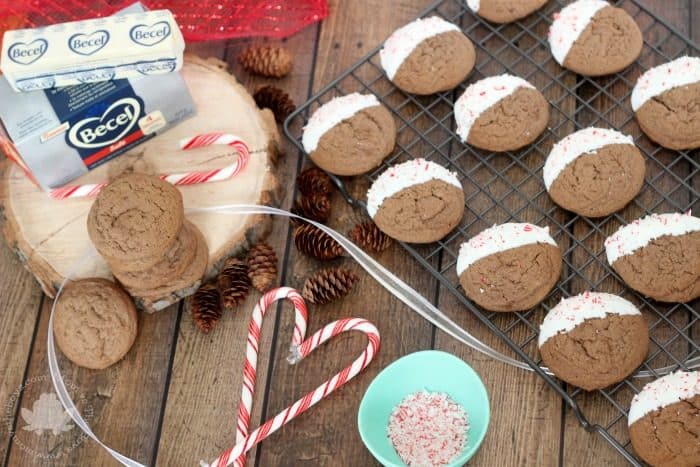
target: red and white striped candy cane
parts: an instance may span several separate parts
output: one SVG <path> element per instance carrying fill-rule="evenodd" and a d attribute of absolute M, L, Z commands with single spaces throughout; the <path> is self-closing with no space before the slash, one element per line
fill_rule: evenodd
<path fill-rule="evenodd" d="M 306 321 L 305 316 L 306 308 L 303 300 L 294 289 L 283 288 L 270 291 L 260 300 L 254 312 L 248 337 L 247 356 L 244 372 L 243 394 L 237 428 L 237 445 L 220 455 L 209 467 L 223 467 L 235 463 L 239 467 L 245 465 L 245 455 L 251 448 L 314 405 L 351 379 L 367 367 L 374 357 L 380 346 L 380 336 L 376 327 L 367 320 L 358 318 L 346 318 L 330 323 L 302 342 L 299 339 L 304 337 Z M 280 298 L 290 298 L 294 303 L 296 314 L 294 335 L 289 362 L 293 364 L 299 362 L 328 340 L 344 332 L 355 331 L 363 332 L 368 338 L 368 345 L 359 357 L 348 366 L 255 430 L 247 435 L 252 405 L 252 395 L 254 391 L 255 375 L 261 318 L 264 314 L 264 308 Z M 253 352 L 254 358 L 250 358 L 249 350 Z"/>
<path fill-rule="evenodd" d="M 187 150 L 213 145 L 225 145 L 233 147 L 238 152 L 239 156 L 235 163 L 221 168 L 204 171 L 196 171 L 181 173 L 159 175 L 160 178 L 174 185 L 181 186 L 227 180 L 244 170 L 250 159 L 249 148 L 243 140 L 234 135 L 222 133 L 207 133 L 180 140 L 180 149 Z M 95 197 L 108 183 L 98 183 L 96 184 L 72 185 L 50 190 L 49 194 L 51 198 L 59 200 L 84 197 Z"/>

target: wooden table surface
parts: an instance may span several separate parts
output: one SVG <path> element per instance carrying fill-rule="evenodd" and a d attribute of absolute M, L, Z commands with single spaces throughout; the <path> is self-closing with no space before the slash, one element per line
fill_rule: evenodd
<path fill-rule="evenodd" d="M 433 348 L 451 352 L 468 362 L 482 375 L 491 397 L 492 422 L 486 440 L 470 464 L 484 466 L 626 465 L 625 461 L 601 438 L 583 431 L 557 395 L 536 376 L 487 359 L 435 329 L 384 290 L 364 273 L 356 292 L 334 306 L 310 307 L 310 332 L 335 319 L 353 314 L 376 322 L 382 335 L 382 349 L 366 372 L 270 438 L 249 455 L 249 466 L 364 466 L 377 465 L 362 444 L 355 424 L 358 406 L 365 389 L 379 371 L 398 358 L 411 352 Z M 194 327 L 187 304 L 181 303 L 156 314 L 142 315 L 138 339 L 126 359 L 102 373 L 80 369 L 61 359 L 65 379 L 96 434 L 111 446 L 145 464 L 167 466 L 198 465 L 200 459 L 211 460 L 234 442 L 235 414 L 240 394 L 242 358 L 250 311 L 258 297 L 253 293 L 238 311 L 226 314 L 214 332 L 204 335 Z M 51 302 L 8 247 L 0 240 L 0 401 L 3 417 L 0 426 L 0 461 L 9 466 L 47 465 L 114 466 L 116 462 L 75 427 L 56 436 L 46 431 L 40 435 L 23 429 L 28 422 L 22 415 L 42 394 L 53 391 L 47 369 L 46 334 Z M 321 23 L 309 27 L 284 42 L 295 55 L 294 73 L 275 84 L 287 90 L 299 104 L 382 41 L 391 31 L 413 18 L 433 0 L 330 0 L 331 15 Z M 363 336 L 346 336 L 334 341 L 295 367 L 285 362 L 291 335 L 292 314 L 287 305 L 271 313 L 263 328 L 257 392 L 252 424 L 256 426 L 347 364 L 366 345 Z M 460 306 L 437 288 L 437 283 L 396 245 L 377 259 L 428 298 L 437 301 L 443 310 Z M 279 279 L 284 285 L 300 288 L 307 274 L 320 264 L 299 254 L 291 245 L 289 225 L 277 218 L 269 239 L 283 262 Z M 700 3 L 696 0 L 641 0 L 680 31 L 700 41 Z M 252 90 L 268 81 L 246 75 L 235 62 L 236 54 L 251 41 L 196 43 L 189 49 L 203 56 L 213 56 L 227 61 L 240 80 Z M 289 154 L 278 163 L 284 187 L 283 207 L 290 207 L 294 178 L 304 162 L 289 142 L 284 142 Z M 334 217 L 330 225 L 342 232 L 362 218 L 337 196 L 333 199 Z M 467 312 L 460 315 L 459 323 L 489 343 L 495 339 Z M 363 189 L 363 182 L 356 182 L 352 189 Z"/>

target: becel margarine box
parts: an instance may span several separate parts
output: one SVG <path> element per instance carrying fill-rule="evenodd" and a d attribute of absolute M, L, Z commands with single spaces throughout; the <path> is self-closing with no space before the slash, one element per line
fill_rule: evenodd
<path fill-rule="evenodd" d="M 64 23 L 38 28 L 7 31 L 4 35 L 0 67 L 12 89 L 22 92 L 94 82 L 167 73 L 179 70 L 183 62 L 184 40 L 171 12 L 167 10 L 132 12 L 102 18 Z"/>
<path fill-rule="evenodd" d="M 123 79 L 22 93 L 15 93 L 7 80 L 0 76 L 0 146 L 8 156 L 27 172 L 28 176 L 44 189 L 57 188 L 195 114 L 195 107 L 185 82 L 179 72 L 155 76 L 148 76 L 135 79 Z"/>

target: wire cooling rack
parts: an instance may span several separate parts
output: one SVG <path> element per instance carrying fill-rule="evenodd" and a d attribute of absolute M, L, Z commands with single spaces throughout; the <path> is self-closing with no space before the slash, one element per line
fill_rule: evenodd
<path fill-rule="evenodd" d="M 638 61 L 620 74 L 594 79 L 578 76 L 561 68 L 552 58 L 546 39 L 552 15 L 569 1 L 551 1 L 538 12 L 512 25 L 493 25 L 476 17 L 461 0 L 440 0 L 419 16 L 437 15 L 460 26 L 477 48 L 477 65 L 467 81 L 454 90 L 422 98 L 402 92 L 386 79 L 379 62 L 380 46 L 336 78 L 289 117 L 285 123 L 285 134 L 302 150 L 301 129 L 315 109 L 332 98 L 353 92 L 372 93 L 394 114 L 398 128 L 396 151 L 376 170 L 366 176 L 371 181 L 389 166 L 418 156 L 433 160 L 457 172 L 465 190 L 466 213 L 459 227 L 441 241 L 427 246 L 401 245 L 449 291 L 546 380 L 560 394 L 586 429 L 599 433 L 633 465 L 641 465 L 630 445 L 627 428 L 627 412 L 631 399 L 649 379 L 630 378 L 606 389 L 590 393 L 560 383 L 538 369 L 541 362 L 537 347 L 538 327 L 547 311 L 563 298 L 589 289 L 617 293 L 632 301 L 642 310 L 649 324 L 651 338 L 650 351 L 642 368 L 651 371 L 669 365 L 687 370 L 689 360 L 700 356 L 700 300 L 685 304 L 663 304 L 651 301 L 627 288 L 606 262 L 603 241 L 623 224 L 650 213 L 675 212 L 693 210 L 697 215 L 700 183 L 700 151 L 680 152 L 662 149 L 640 133 L 628 100 L 635 81 L 644 70 L 683 55 L 698 56 L 698 47 L 635 0 L 625 0 L 614 2 L 633 16 L 643 33 L 644 46 Z M 459 245 L 488 226 L 509 221 L 529 222 L 550 228 L 550 232 L 564 252 L 564 268 L 558 285 L 541 305 L 524 313 L 490 313 L 474 305 L 461 291 L 455 269 Z M 604 218 L 591 219 L 577 216 L 554 205 L 545 190 L 541 174 L 545 159 L 555 141 L 587 125 L 614 128 L 632 136 L 648 162 L 644 189 L 626 209 Z M 452 105 L 468 84 L 484 77 L 508 72 L 523 77 L 535 85 L 550 102 L 550 127 L 533 145 L 512 153 L 488 153 L 462 144 L 455 132 Z M 349 204 L 364 208 L 364 200 L 350 196 L 342 179 L 334 178 Z"/>

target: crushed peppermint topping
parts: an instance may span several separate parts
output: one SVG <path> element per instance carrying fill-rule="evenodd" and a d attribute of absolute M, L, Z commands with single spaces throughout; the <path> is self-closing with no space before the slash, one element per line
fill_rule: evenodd
<path fill-rule="evenodd" d="M 672 89 L 692 84 L 700 81 L 700 57 L 694 57 L 684 56 L 677 59 L 650 69 L 641 75 L 634 87 L 631 96 L 631 103 L 633 111 L 636 111 L 649 100 L 663 93 Z"/>
<path fill-rule="evenodd" d="M 687 400 L 695 396 L 700 395 L 700 371 L 695 371 L 691 372 L 677 371 L 677 372 L 669 374 L 647 384 L 632 400 L 629 412 L 628 421 L 629 426 L 646 415 L 652 412 L 683 400 Z"/>
<path fill-rule="evenodd" d="M 490 255 L 526 245 L 541 243 L 557 246 L 557 244 L 549 234 L 549 227 L 544 228 L 528 223 L 506 223 L 488 228 L 461 245 L 457 263 L 457 275 L 461 275 L 467 268 L 477 261 Z"/>
<path fill-rule="evenodd" d="M 436 163 L 421 158 L 417 158 L 393 166 L 385 171 L 374 181 L 367 194 L 367 209 L 370 216 L 374 217 L 382 203 L 388 198 L 409 187 L 425 183 L 434 180 L 441 180 L 462 190 L 462 186 L 456 174 Z"/>
<path fill-rule="evenodd" d="M 608 315 L 641 315 L 640 311 L 628 300 L 613 294 L 587 291 L 581 294 L 568 298 L 563 299 L 547 313 L 540 327 L 538 346 L 541 347 L 547 340 L 561 332 L 568 332 L 589 319 L 604 318 Z"/>
<path fill-rule="evenodd" d="M 567 136 L 555 144 L 550 153 L 545 163 L 543 170 L 543 176 L 545 185 L 548 191 L 556 179 L 567 166 L 582 155 L 594 153 L 605 146 L 617 144 L 624 144 L 635 145 L 632 138 L 617 131 L 600 128 L 590 127 L 578 131 Z"/>
<path fill-rule="evenodd" d="M 571 3 L 553 16 L 553 21 L 548 34 L 552 54 L 557 62 L 562 66 L 572 46 L 586 28 L 592 19 L 599 10 L 610 5 L 606 1 L 600 0 L 580 0 Z"/>
<path fill-rule="evenodd" d="M 467 413 L 462 406 L 443 393 L 432 393 L 425 391 L 420 391 L 404 398 L 391 414 L 387 432 L 393 447 L 406 465 L 413 467 L 423 467 L 444 466 L 450 463 L 463 452 L 467 444 L 469 426 Z"/>
<path fill-rule="evenodd" d="M 418 19 L 394 31 L 385 42 L 380 54 L 380 61 L 389 79 L 392 80 L 403 62 L 413 51 L 420 43 L 427 39 L 438 35 L 442 33 L 453 31 L 461 31 L 459 27 L 437 16 L 433 16 L 425 19 Z"/>
<path fill-rule="evenodd" d="M 480 115 L 500 101 L 513 93 L 520 88 L 526 88 L 535 89 L 533 85 L 519 77 L 507 74 L 485 78 L 470 85 L 454 104 L 455 119 L 457 124 L 457 133 L 461 138 L 465 143 L 468 139 L 471 128 Z"/>
<path fill-rule="evenodd" d="M 302 143 L 306 152 L 310 154 L 311 152 L 315 151 L 319 141 L 324 134 L 339 123 L 352 117 L 357 113 L 366 108 L 381 105 L 374 95 L 365 95 L 358 93 L 352 93 L 347 95 L 334 98 L 317 109 L 310 118 L 307 124 L 304 128 L 302 139 Z"/>
<path fill-rule="evenodd" d="M 605 246 L 608 263 L 611 265 L 621 257 L 632 254 L 637 250 L 647 245 L 653 240 L 666 235 L 678 236 L 693 232 L 700 231 L 700 218 L 693 217 L 690 212 L 684 213 L 651 214 L 622 227 L 616 232 L 605 240 Z"/>

